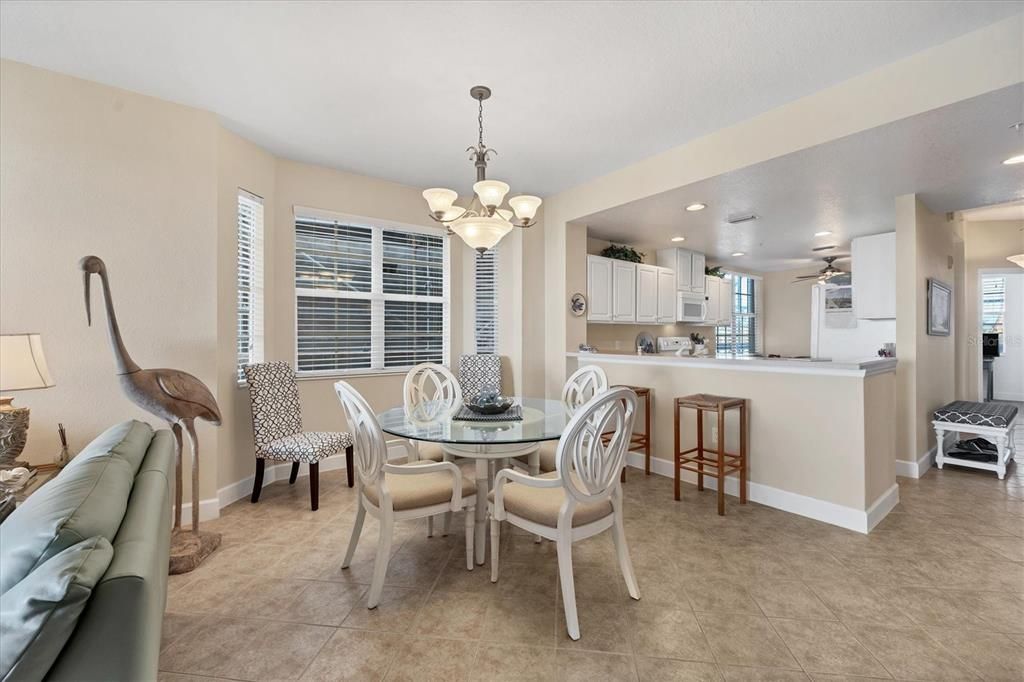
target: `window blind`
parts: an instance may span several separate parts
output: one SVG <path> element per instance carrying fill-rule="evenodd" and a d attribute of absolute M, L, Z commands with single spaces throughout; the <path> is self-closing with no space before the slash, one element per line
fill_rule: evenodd
<path fill-rule="evenodd" d="M 352 224 L 314 217 L 296 216 L 295 259 L 297 366 L 298 373 L 357 373 L 405 369 L 421 362 L 446 363 L 448 352 L 448 281 L 446 241 L 437 233 L 378 226 L 367 220 Z"/>
<path fill-rule="evenodd" d="M 1005 290 L 1006 280 L 1002 277 L 985 277 L 982 281 L 982 333 L 1002 333 L 1004 329 L 1005 305 Z"/>
<path fill-rule="evenodd" d="M 475 336 L 476 354 L 492 354 L 497 352 L 498 317 L 497 300 L 497 257 L 495 248 L 477 254 L 475 264 Z"/>
<path fill-rule="evenodd" d="M 262 198 L 240 189 L 238 193 L 237 208 L 237 265 L 236 270 L 237 312 L 237 380 L 244 383 L 243 365 L 260 362 L 264 359 L 264 285 L 263 262 L 263 220 L 264 208 Z"/>
<path fill-rule="evenodd" d="M 722 325 L 715 328 L 716 353 L 746 356 L 760 354 L 762 333 L 760 308 L 761 302 L 760 282 L 757 278 L 736 273 L 731 273 L 727 276 L 732 280 L 732 301 L 733 321 L 731 325 Z"/>

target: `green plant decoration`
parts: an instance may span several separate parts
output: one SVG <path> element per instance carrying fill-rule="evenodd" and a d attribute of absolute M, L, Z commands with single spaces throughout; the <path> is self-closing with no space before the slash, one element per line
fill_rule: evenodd
<path fill-rule="evenodd" d="M 711 276 L 719 278 L 724 278 L 726 273 L 722 270 L 721 266 L 717 266 L 713 267 L 705 267 L 705 273 L 707 276 Z"/>
<path fill-rule="evenodd" d="M 644 254 L 637 251 L 632 247 L 624 245 L 611 244 L 599 254 L 603 257 L 638 263 L 642 263 L 644 258 Z"/>

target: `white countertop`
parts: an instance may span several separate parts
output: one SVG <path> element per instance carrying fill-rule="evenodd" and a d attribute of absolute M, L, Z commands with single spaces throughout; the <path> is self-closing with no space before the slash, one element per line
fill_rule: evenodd
<path fill-rule="evenodd" d="M 591 353 L 583 352 L 568 352 L 566 357 L 574 357 L 581 361 L 593 361 L 629 364 L 635 363 L 665 365 L 712 369 L 780 373 L 858 376 L 866 376 L 895 371 L 897 358 L 868 358 L 860 360 L 846 360 L 842 361 L 734 356 L 677 356 L 672 353 L 638 355 L 634 353 L 612 351 Z"/>

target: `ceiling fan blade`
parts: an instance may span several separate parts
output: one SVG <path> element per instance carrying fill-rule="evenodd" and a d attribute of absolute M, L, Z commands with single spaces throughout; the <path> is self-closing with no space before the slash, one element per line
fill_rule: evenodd
<path fill-rule="evenodd" d="M 799 283 L 807 281 L 816 280 L 820 280 L 822 276 L 818 275 L 808 275 L 804 276 L 799 276 L 794 279 L 792 283 Z"/>

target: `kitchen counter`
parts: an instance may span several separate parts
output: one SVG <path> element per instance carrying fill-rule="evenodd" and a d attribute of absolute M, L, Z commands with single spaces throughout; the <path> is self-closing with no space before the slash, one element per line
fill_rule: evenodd
<path fill-rule="evenodd" d="M 599 359 L 603 362 L 687 366 L 714 369 L 725 369 L 761 372 L 853 376 L 870 376 L 876 374 L 896 371 L 897 358 L 868 358 L 861 360 L 847 360 L 841 361 L 793 358 L 777 358 L 738 356 L 677 356 L 673 353 L 645 354 L 641 355 L 624 351 L 604 352 L 569 352 L 566 356 L 579 359 Z"/>
<path fill-rule="evenodd" d="M 745 398 L 748 404 L 748 484 L 749 500 L 860 532 L 869 532 L 899 501 L 895 470 L 895 358 L 875 358 L 845 361 L 816 361 L 792 358 L 704 357 L 606 352 L 590 353 L 570 352 L 567 359 L 567 372 L 591 363 L 603 369 L 612 385 L 642 386 L 652 389 L 652 472 L 673 476 L 675 398 L 700 393 Z M 692 409 L 679 410 L 680 448 L 685 449 L 696 444 L 696 415 Z M 735 410 L 726 413 L 726 450 L 736 453 L 740 424 Z M 704 418 L 704 441 L 710 449 L 717 447 L 717 420 Z M 736 495 L 737 480 L 727 479 L 726 494 Z M 642 466 L 642 454 L 629 453 L 629 463 Z M 696 475 L 684 471 L 681 479 L 693 482 Z M 695 502 L 676 503 L 669 496 L 665 504 L 691 504 Z"/>

